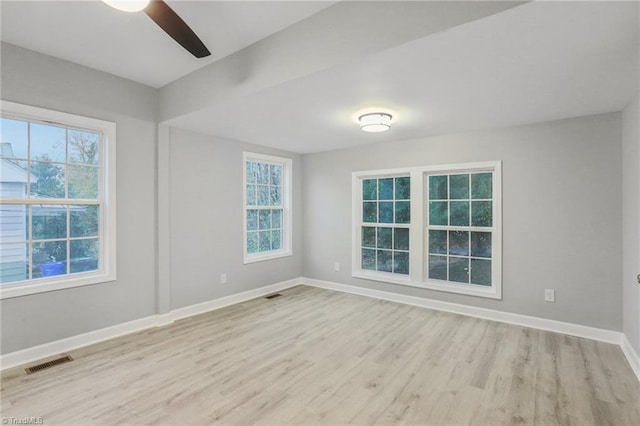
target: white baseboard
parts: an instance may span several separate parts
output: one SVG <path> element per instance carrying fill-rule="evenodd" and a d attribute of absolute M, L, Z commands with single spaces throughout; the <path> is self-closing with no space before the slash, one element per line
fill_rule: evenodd
<path fill-rule="evenodd" d="M 198 304 L 173 310 L 167 314 L 155 315 L 89 332 L 40 345 L 0 356 L 0 370 L 4 371 L 15 367 L 58 355 L 75 349 L 133 333 L 156 327 L 166 326 L 180 319 L 214 310 L 263 296 L 292 287 L 300 284 L 301 280 L 298 278 L 289 280 Z"/>
<path fill-rule="evenodd" d="M 293 279 L 266 286 L 235 294 L 194 305 L 189 306 L 173 310 L 170 314 L 173 321 L 211 311 L 235 304 L 270 294 L 279 291 L 299 285 L 301 281 L 300 278 Z"/>
<path fill-rule="evenodd" d="M 425 308 L 438 310 L 560 333 L 620 345 L 634 372 L 640 381 L 640 357 L 623 334 L 619 332 L 535 317 L 422 298 L 326 281 L 301 277 L 231 295 L 198 304 L 176 309 L 168 313 L 144 318 L 55 341 L 0 356 L 0 370 L 5 370 L 40 360 L 86 346 L 151 328 L 169 325 L 177 320 L 222 308 L 300 285 L 305 285 L 401 303 Z"/>
<path fill-rule="evenodd" d="M 620 332 L 536 317 L 529 316 L 458 304 L 410 296 L 389 292 L 303 277 L 299 284 L 359 295 L 421 307 L 449 312 L 543 330 L 619 345 L 622 350 L 638 380 L 640 381 L 640 356 L 634 349 L 624 334 Z"/>
<path fill-rule="evenodd" d="M 3 371 L 18 366 L 57 355 L 82 347 L 101 342 L 106 340 L 151 328 L 157 326 L 156 316 L 151 316 L 124 323 L 89 332 L 36 346 L 22 350 L 2 355 L 0 358 L 0 369 Z"/>
<path fill-rule="evenodd" d="M 622 341 L 622 333 L 614 331 L 596 328 L 558 321 L 476 307 L 405 295 L 332 282 L 313 279 L 303 278 L 301 284 L 390 301 L 469 316 L 550 331 L 620 345 Z"/>
<path fill-rule="evenodd" d="M 640 380 L 640 355 L 636 352 L 631 344 L 628 339 L 626 335 L 623 335 L 621 344 L 621 348 L 627 359 L 638 380 Z"/>

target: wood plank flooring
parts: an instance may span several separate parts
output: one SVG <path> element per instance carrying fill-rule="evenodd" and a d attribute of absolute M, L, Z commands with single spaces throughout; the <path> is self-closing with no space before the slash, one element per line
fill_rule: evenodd
<path fill-rule="evenodd" d="M 27 376 L 21 368 L 3 373 L 1 393 L 1 414 L 3 418 L 41 417 L 45 425 L 204 424 L 339 425 L 343 424 L 482 425 L 640 425 L 640 386 L 619 347 L 605 343 L 341 293 L 301 286 L 282 292 L 283 296 L 269 300 L 261 298 L 180 321 L 172 325 L 138 333 L 70 352 L 75 361 Z"/>

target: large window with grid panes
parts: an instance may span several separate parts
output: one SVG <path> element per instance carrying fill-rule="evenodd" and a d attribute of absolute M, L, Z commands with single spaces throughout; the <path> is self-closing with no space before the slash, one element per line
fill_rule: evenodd
<path fill-rule="evenodd" d="M 292 247 L 291 187 L 292 163 L 291 159 L 253 153 L 243 152 L 244 186 L 243 194 L 244 204 L 244 236 L 243 241 L 244 253 L 243 258 L 245 263 L 257 262 L 292 255 Z"/>
<path fill-rule="evenodd" d="M 352 177 L 353 207 L 353 277 L 492 298 L 501 298 L 501 162 L 485 162 L 465 164 L 418 167 L 401 169 L 354 172 Z"/>
<path fill-rule="evenodd" d="M 0 292 L 5 298 L 115 280 L 115 123 L 3 101 L 0 125 L 1 144 L 0 209 Z"/>
<path fill-rule="evenodd" d="M 406 176 L 367 177 L 361 181 L 362 187 L 362 214 L 360 230 L 361 234 L 361 266 L 363 270 L 405 275 L 409 275 L 409 227 L 411 219 L 410 210 L 410 178 Z"/>

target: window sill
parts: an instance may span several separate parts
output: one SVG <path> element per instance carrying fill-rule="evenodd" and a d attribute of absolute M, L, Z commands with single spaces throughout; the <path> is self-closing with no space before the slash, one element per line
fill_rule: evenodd
<path fill-rule="evenodd" d="M 398 274 L 395 274 L 383 272 L 372 272 L 360 270 L 357 270 L 352 273 L 353 278 L 358 278 L 389 283 L 396 284 L 412 286 L 414 285 L 411 281 L 408 275 L 403 277 Z"/>
<path fill-rule="evenodd" d="M 402 278 L 395 274 L 380 272 L 372 272 L 357 270 L 352 273 L 352 277 L 363 279 L 387 283 L 446 292 L 501 300 L 502 296 L 497 286 L 488 287 L 470 284 L 457 284 L 430 280 L 425 282 L 411 281 L 409 276 Z"/>
<path fill-rule="evenodd" d="M 249 264 L 258 262 L 271 260 L 285 257 L 289 257 L 293 255 L 292 251 L 288 250 L 290 251 L 286 251 L 270 252 L 265 254 L 251 255 L 245 255 L 243 260 L 243 264 Z"/>
<path fill-rule="evenodd" d="M 501 291 L 499 289 L 496 285 L 490 287 L 472 284 L 458 284 L 442 281 L 428 280 L 428 281 L 421 283 L 421 287 L 433 290 L 474 296 L 495 299 L 502 299 Z"/>
<path fill-rule="evenodd" d="M 84 286 L 115 281 L 115 274 L 101 273 L 87 273 L 85 274 L 80 273 L 72 275 L 65 275 L 55 278 L 44 278 L 28 281 L 0 284 L 0 300 L 53 291 Z"/>

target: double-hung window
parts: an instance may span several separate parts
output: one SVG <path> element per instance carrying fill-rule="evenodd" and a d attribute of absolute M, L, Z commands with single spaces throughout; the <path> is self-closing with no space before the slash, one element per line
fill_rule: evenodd
<path fill-rule="evenodd" d="M 3 298 L 115 280 L 115 124 L 99 120 L 2 101 L 1 134 L 0 200 L 0 290 Z"/>
<path fill-rule="evenodd" d="M 252 153 L 243 152 L 244 178 L 244 264 L 292 255 L 291 243 L 292 232 L 291 203 L 291 175 L 292 163 L 291 159 Z"/>
<path fill-rule="evenodd" d="M 501 298 L 501 162 L 496 162 L 419 167 L 402 169 L 353 172 L 353 276 L 380 281 L 492 298 Z"/>
<path fill-rule="evenodd" d="M 428 181 L 426 186 L 428 206 L 426 241 L 428 256 L 427 278 L 445 282 L 491 286 L 492 282 L 492 236 L 495 232 L 493 225 L 493 171 L 479 171 L 470 173 L 453 172 L 449 173 L 436 172 L 425 177 Z"/>
<path fill-rule="evenodd" d="M 391 176 L 377 177 L 365 177 L 361 180 L 362 206 L 362 215 L 359 227 L 361 246 L 360 252 L 361 258 L 361 268 L 365 271 L 375 271 L 408 276 L 410 263 L 409 258 L 409 228 L 411 220 L 410 202 L 410 178 L 406 176 Z"/>

